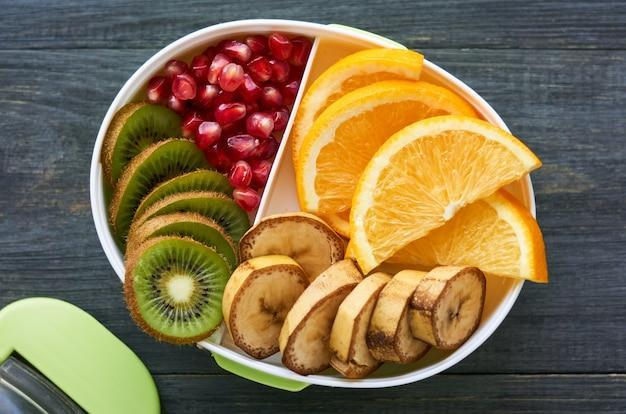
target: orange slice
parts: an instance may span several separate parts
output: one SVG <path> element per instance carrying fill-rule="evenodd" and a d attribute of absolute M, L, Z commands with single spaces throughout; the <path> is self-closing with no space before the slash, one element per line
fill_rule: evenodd
<path fill-rule="evenodd" d="M 358 88 L 377 82 L 385 80 L 419 80 L 423 62 L 423 55 L 412 51 L 397 49 L 369 49 L 352 54 L 338 61 L 322 73 L 308 88 L 300 104 L 291 136 L 294 163 L 295 165 L 304 138 L 316 118 L 331 104 L 347 93 Z"/>
<path fill-rule="evenodd" d="M 425 119 L 402 129 L 386 141 L 373 157 L 360 178 L 353 198 L 350 220 L 352 251 L 363 271 L 367 272 L 411 242 L 420 238 L 453 218 L 456 212 L 466 205 L 491 194 L 501 187 L 518 179 L 541 165 L 540 160 L 519 140 L 507 132 L 484 121 L 469 117 L 449 115 Z"/>
<path fill-rule="evenodd" d="M 421 266 L 430 268 L 440 265 L 466 265 L 478 267 L 485 272 L 500 276 L 525 279 L 537 282 L 544 283 L 548 281 L 547 268 L 543 238 L 537 222 L 518 200 L 504 190 L 499 190 L 491 196 L 468 205 L 459 210 L 453 218 L 444 225 L 433 230 L 424 237 L 409 244 L 390 258 L 389 262 L 402 264 L 404 266 Z"/>
<path fill-rule="evenodd" d="M 347 219 L 357 182 L 371 158 L 387 139 L 402 128 L 424 118 L 446 114 L 459 114 L 474 116 L 475 112 L 463 99 L 447 89 L 424 82 L 394 81 L 383 81 L 350 92 L 329 106 L 315 122 L 305 138 L 296 167 L 297 187 L 301 206 L 304 210 L 324 215 L 335 230 L 344 235 L 348 224 L 341 214 Z"/>

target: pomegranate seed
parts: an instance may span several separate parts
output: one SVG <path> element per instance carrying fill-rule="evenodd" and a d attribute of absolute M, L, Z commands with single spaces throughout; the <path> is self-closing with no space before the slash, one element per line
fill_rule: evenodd
<path fill-rule="evenodd" d="M 195 79 L 191 75 L 187 73 L 183 73 L 175 76 L 173 80 L 172 87 L 172 92 L 178 99 L 183 100 L 188 100 L 192 99 L 196 96 L 197 90 L 197 85 Z"/>
<path fill-rule="evenodd" d="M 220 105 L 226 103 L 231 103 L 236 100 L 237 95 L 234 93 L 220 90 L 216 98 L 214 99 L 213 104 L 214 107 L 218 107 Z"/>
<path fill-rule="evenodd" d="M 245 104 L 246 106 L 246 113 L 251 113 L 258 112 L 259 108 L 259 107 L 258 103 L 254 102 L 250 102 Z"/>
<path fill-rule="evenodd" d="M 185 112 L 187 108 L 186 102 L 177 98 L 177 97 L 173 94 L 169 96 L 167 103 L 167 107 L 179 114 L 181 114 Z"/>
<path fill-rule="evenodd" d="M 233 163 L 222 148 L 220 147 L 219 142 L 210 146 L 205 152 L 208 162 L 219 171 L 223 173 L 229 172 Z"/>
<path fill-rule="evenodd" d="M 272 55 L 276 58 L 282 60 L 287 60 L 290 56 L 292 51 L 293 45 L 287 37 L 282 34 L 278 33 L 272 33 L 268 39 L 268 44 Z"/>
<path fill-rule="evenodd" d="M 234 40 L 226 42 L 222 48 L 223 53 L 229 57 L 241 63 L 245 63 L 251 59 L 252 52 L 249 46 L 245 44 Z"/>
<path fill-rule="evenodd" d="M 219 124 L 223 126 L 237 121 L 244 118 L 246 114 L 246 108 L 244 104 L 238 103 L 222 103 L 215 109 L 214 114 L 215 119 Z"/>
<path fill-rule="evenodd" d="M 257 153 L 260 145 L 260 141 L 252 136 L 247 134 L 241 134 L 229 137 L 226 141 L 226 153 L 230 159 L 239 160 L 246 159 Z"/>
<path fill-rule="evenodd" d="M 205 150 L 215 143 L 218 142 L 221 136 L 222 129 L 218 123 L 209 121 L 201 122 L 197 128 L 196 139 L 196 144 L 200 149 Z"/>
<path fill-rule="evenodd" d="M 235 163 L 230 172 L 229 177 L 229 181 L 232 186 L 236 188 L 247 188 L 250 184 L 252 180 L 252 168 L 246 161 L 240 160 Z"/>
<path fill-rule="evenodd" d="M 285 82 L 289 78 L 290 67 L 288 63 L 284 61 L 273 59 L 269 60 L 272 70 L 272 74 L 271 79 L 276 82 L 281 83 Z"/>
<path fill-rule="evenodd" d="M 167 78 L 163 76 L 156 76 L 149 80 L 147 87 L 147 98 L 150 103 L 157 104 L 165 103 L 166 102 L 170 92 L 170 86 L 169 82 Z"/>
<path fill-rule="evenodd" d="M 218 80 L 223 68 L 231 61 L 224 54 L 218 53 L 214 58 L 209 68 L 207 78 L 208 82 L 212 84 L 217 84 Z"/>
<path fill-rule="evenodd" d="M 166 75 L 171 77 L 185 73 L 188 69 L 188 65 L 184 62 L 177 60 L 170 60 L 165 64 L 164 71 Z"/>
<path fill-rule="evenodd" d="M 250 188 L 242 189 L 237 188 L 233 192 L 233 198 L 236 203 L 243 209 L 248 212 L 250 212 L 257 208 L 260 203 L 260 197 L 258 193 L 254 190 Z"/>
<path fill-rule="evenodd" d="M 261 54 L 266 51 L 267 45 L 267 37 L 260 35 L 255 35 L 249 36 L 245 39 L 245 42 L 250 49 L 253 55 L 256 56 Z"/>
<path fill-rule="evenodd" d="M 243 81 L 239 89 L 240 92 L 245 102 L 250 103 L 255 101 L 259 99 L 262 94 L 262 90 L 261 89 L 248 74 L 243 74 Z"/>
<path fill-rule="evenodd" d="M 286 108 L 282 108 L 282 109 L 277 110 L 272 113 L 273 117 L 274 125 L 274 130 L 277 131 L 282 131 L 286 128 L 289 118 L 289 112 Z"/>
<path fill-rule="evenodd" d="M 289 59 L 289 63 L 295 66 L 300 67 L 305 65 L 308 59 L 312 46 L 311 40 L 301 37 L 292 39 L 293 48 L 291 55 Z"/>
<path fill-rule="evenodd" d="M 300 85 L 300 81 L 294 80 L 284 85 L 281 89 L 284 100 L 285 105 L 292 105 L 295 100 Z"/>
<path fill-rule="evenodd" d="M 252 184 L 258 188 L 262 187 L 266 185 L 271 170 L 272 164 L 269 160 L 251 160 L 250 165 L 252 169 Z"/>
<path fill-rule="evenodd" d="M 267 108 L 272 108 L 277 107 L 282 105 L 283 99 L 282 95 L 279 90 L 274 87 L 270 86 L 263 87 L 263 93 L 261 97 L 261 103 Z"/>
<path fill-rule="evenodd" d="M 202 54 L 208 57 L 210 60 L 212 62 L 214 58 L 217 53 L 217 48 L 214 46 L 209 46 L 204 50 Z"/>
<path fill-rule="evenodd" d="M 247 117 L 246 122 L 246 129 L 249 134 L 256 137 L 261 138 L 268 138 L 273 130 L 274 128 L 274 122 L 272 116 L 266 113 L 256 112 Z"/>
<path fill-rule="evenodd" d="M 204 120 L 199 113 L 194 111 L 187 114 L 184 117 L 181 124 L 181 128 L 183 133 L 183 136 L 188 138 L 194 136 L 195 136 L 198 127 Z"/>
<path fill-rule="evenodd" d="M 270 159 L 274 157 L 278 149 L 278 142 L 273 137 L 269 137 L 269 138 L 262 141 L 260 143 L 250 156 L 252 158 L 265 160 Z"/>
<path fill-rule="evenodd" d="M 233 63 L 229 63 L 224 66 L 219 77 L 219 84 L 222 89 L 228 92 L 232 92 L 236 90 L 241 85 L 244 80 L 244 73 L 243 69 L 240 65 Z"/>
<path fill-rule="evenodd" d="M 210 58 L 204 55 L 199 55 L 194 57 L 191 64 L 191 70 L 195 78 L 200 82 L 204 82 L 206 79 L 211 62 Z"/>
<path fill-rule="evenodd" d="M 211 105 L 214 100 L 218 95 L 219 89 L 216 85 L 206 84 L 200 87 L 199 86 L 196 96 L 194 100 L 195 104 L 201 108 L 208 109 Z"/>
<path fill-rule="evenodd" d="M 222 135 L 225 137 L 236 135 L 245 134 L 245 122 L 242 121 L 244 120 L 241 120 L 222 126 Z"/>
<path fill-rule="evenodd" d="M 251 61 L 247 66 L 250 76 L 257 82 L 264 82 L 270 79 L 272 72 L 272 67 L 269 61 L 266 57 L 260 56 Z"/>

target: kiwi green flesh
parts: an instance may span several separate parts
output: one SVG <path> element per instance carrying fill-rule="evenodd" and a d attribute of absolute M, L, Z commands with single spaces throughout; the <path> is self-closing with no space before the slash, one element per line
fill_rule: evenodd
<path fill-rule="evenodd" d="M 158 141 L 182 135 L 181 128 L 181 119 L 179 115 L 165 107 L 159 105 L 145 104 L 134 112 L 126 121 L 117 136 L 112 138 L 116 141 L 112 147 L 113 149 L 111 161 L 111 182 L 115 183 L 121 176 L 124 169 L 133 157 L 137 155 L 144 149 Z"/>
<path fill-rule="evenodd" d="M 227 240 L 227 237 L 219 226 L 213 227 L 201 222 L 190 220 L 182 221 L 167 223 L 154 231 L 147 235 L 145 239 L 162 236 L 172 236 L 189 237 L 215 250 L 225 261 L 228 265 L 230 270 L 234 271 L 238 264 L 238 259 L 233 244 Z M 160 217 L 155 218 L 157 221 Z"/>
<path fill-rule="evenodd" d="M 171 140 L 166 142 L 154 144 L 143 151 L 152 152 L 141 162 L 136 164 L 132 161 L 123 177 L 119 180 L 111 206 L 112 221 L 118 240 L 124 241 L 136 210 L 140 202 L 153 187 L 164 181 L 180 174 L 203 168 L 208 168 L 208 164 L 202 151 L 198 149 L 193 142 L 186 140 Z M 141 153 L 137 158 L 144 158 Z M 153 150 L 153 146 L 158 147 Z"/>
<path fill-rule="evenodd" d="M 178 176 L 162 183 L 156 187 L 143 199 L 134 216 L 139 218 L 144 211 L 155 203 L 172 194 L 194 191 L 206 191 L 222 193 L 231 197 L 233 190 L 225 176 L 217 171 L 207 170 L 200 170 Z"/>
<path fill-rule="evenodd" d="M 242 209 L 231 199 L 224 196 L 217 195 L 211 195 L 211 193 L 195 193 L 191 192 L 172 195 L 166 198 L 159 203 L 159 207 L 152 211 L 147 211 L 138 221 L 138 225 L 156 216 L 178 212 L 188 212 L 197 213 L 215 221 L 221 226 L 232 239 L 238 242 L 245 233 L 250 228 L 249 218 L 246 212 Z M 157 207 L 156 203 L 153 207 Z"/>
<path fill-rule="evenodd" d="M 127 274 L 126 298 L 133 317 L 144 330 L 162 340 L 179 343 L 195 342 L 210 335 L 218 326 L 222 319 L 221 303 L 224 290 L 230 271 L 223 259 L 214 251 L 198 242 L 183 238 L 168 237 L 160 239 L 143 251 L 133 263 Z"/>

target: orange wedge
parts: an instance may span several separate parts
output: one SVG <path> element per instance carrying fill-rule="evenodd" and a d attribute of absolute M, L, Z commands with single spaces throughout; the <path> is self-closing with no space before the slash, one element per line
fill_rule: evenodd
<path fill-rule="evenodd" d="M 536 221 L 520 202 L 504 190 L 499 190 L 491 196 L 468 205 L 459 210 L 453 218 L 444 225 L 433 230 L 424 237 L 409 244 L 390 258 L 389 262 L 401 264 L 408 267 L 419 266 L 430 268 L 440 265 L 466 265 L 478 267 L 484 272 L 507 277 L 527 279 L 535 282 L 546 283 L 548 279 L 544 243 L 540 229 Z"/>
<path fill-rule="evenodd" d="M 377 82 L 385 80 L 419 80 L 423 62 L 423 55 L 412 51 L 397 49 L 369 49 L 352 54 L 338 61 L 322 73 L 308 88 L 300 104 L 294 126 L 291 133 L 291 139 L 294 163 L 295 165 L 304 138 L 316 118 L 332 103 L 347 93 L 358 88 Z"/>
<path fill-rule="evenodd" d="M 358 183 L 352 202 L 350 225 L 352 252 L 364 272 L 368 272 L 411 242 L 424 236 L 433 229 L 440 227 L 453 218 L 456 212 L 466 205 L 492 194 L 498 189 L 518 179 L 541 166 L 540 160 L 519 140 L 507 132 L 484 121 L 474 118 L 450 115 L 431 118 L 417 122 L 399 131 L 386 141 L 369 162 Z"/>
<path fill-rule="evenodd" d="M 315 122 L 305 138 L 296 167 L 296 176 L 299 199 L 303 210 L 324 215 L 332 227 L 344 236 L 349 225 L 346 220 L 356 185 L 363 171 L 372 157 L 384 142 L 397 131 L 421 119 L 444 114 L 458 114 L 474 116 L 475 112 L 464 100 L 449 90 L 426 82 L 392 81 L 383 81 L 352 91 L 335 102 L 324 111 Z"/>

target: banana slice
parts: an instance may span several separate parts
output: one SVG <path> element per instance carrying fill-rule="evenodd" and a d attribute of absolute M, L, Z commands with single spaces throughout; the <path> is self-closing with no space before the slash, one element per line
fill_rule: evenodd
<path fill-rule="evenodd" d="M 391 278 L 388 274 L 380 272 L 366 277 L 346 298 L 340 305 L 332 329 L 330 339 L 330 349 L 333 354 L 330 364 L 345 377 L 352 378 L 362 378 L 368 375 L 379 367 L 381 363 L 372 357 L 366 343 L 366 336 L 371 317 L 380 292 Z"/>
<path fill-rule="evenodd" d="M 480 270 L 474 267 L 465 267 L 445 266 L 435 268 L 424 277 L 413 294 L 410 305 L 409 316 L 409 322 L 413 336 L 422 340 L 440 349 L 453 350 L 459 347 L 474 333 L 480 322 L 485 299 L 486 285 L 486 278 Z"/>
<path fill-rule="evenodd" d="M 409 325 L 408 314 L 409 302 L 420 281 L 426 276 L 425 272 L 406 270 L 398 273 L 390 280 L 380 293 L 370 321 L 370 325 L 366 338 L 366 342 L 373 357 L 380 361 L 387 361 L 401 363 L 407 363 L 417 360 L 426 354 L 430 347 L 427 343 L 413 337 Z"/>
<path fill-rule="evenodd" d="M 329 365 L 331 354 L 329 344 L 329 338 L 334 320 L 338 309 L 341 303 L 357 284 L 362 280 L 362 275 L 352 260 L 343 260 L 334 264 L 323 272 L 315 279 L 298 299 L 288 314 L 280 333 L 279 341 L 283 364 L 295 372 L 304 375 L 316 373 L 325 370 Z"/>
<path fill-rule="evenodd" d="M 266 217 L 246 233 L 240 241 L 240 253 L 242 261 L 253 257 L 276 254 L 289 256 L 299 263 L 308 275 L 310 282 L 331 265 L 344 258 L 344 241 L 324 221 L 311 214 L 299 212 L 274 215 Z"/>
<path fill-rule="evenodd" d="M 300 266 L 292 259 L 286 256 L 274 255 L 254 258 L 240 264 L 231 276 L 226 285 L 222 302 L 222 309 L 227 326 L 235 344 L 248 354 L 257 359 L 263 359 L 279 351 L 278 339 L 285 317 L 293 305 L 308 285 L 308 280 L 307 276 Z"/>

